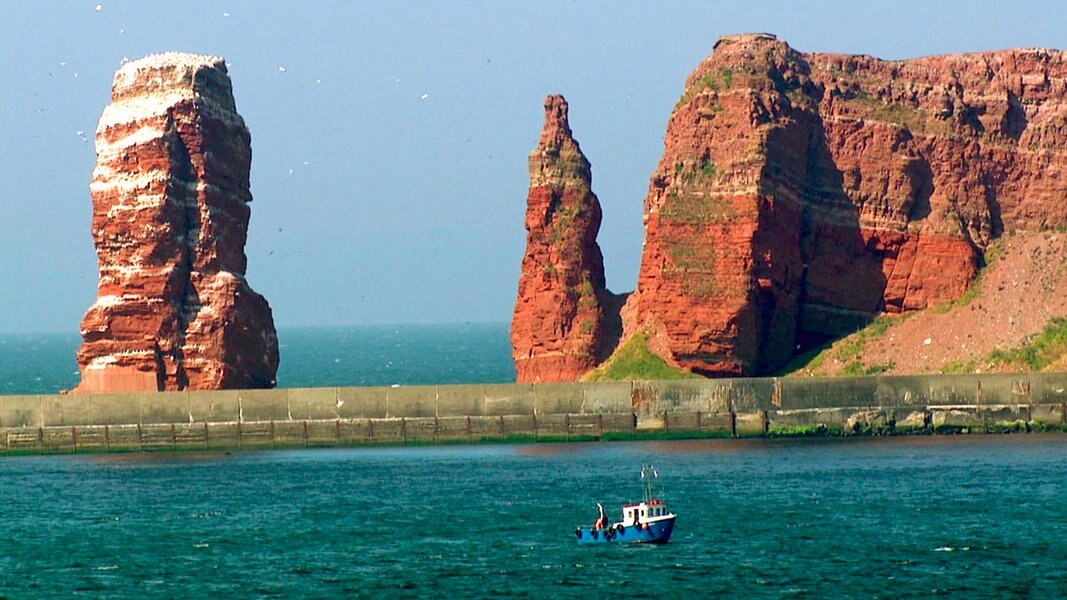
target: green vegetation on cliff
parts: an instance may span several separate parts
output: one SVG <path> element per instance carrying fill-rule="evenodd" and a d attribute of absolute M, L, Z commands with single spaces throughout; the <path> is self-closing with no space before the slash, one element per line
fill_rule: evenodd
<path fill-rule="evenodd" d="M 981 268 L 974 279 L 960 297 L 953 300 L 943 302 L 931 308 L 933 312 L 941 314 L 948 313 L 955 309 L 967 306 L 979 296 L 983 286 L 983 281 L 991 269 L 1004 253 L 1004 243 L 1002 238 L 991 243 L 980 259 Z"/>
<path fill-rule="evenodd" d="M 939 373 L 948 374 L 973 373 L 979 371 L 1005 372 L 1014 371 L 1020 372 L 1057 371 L 1067 369 L 1067 317 L 1052 317 L 1041 332 L 1026 339 L 1020 346 L 1009 349 L 995 349 L 986 356 L 954 361 L 945 364 L 939 369 Z"/>
<path fill-rule="evenodd" d="M 979 370 L 987 372 L 1031 372 L 1064 370 L 1067 366 L 1067 317 L 1052 317 L 1039 334 L 1030 337 L 1018 347 L 1007 349 L 997 349 L 984 356 L 952 361 L 941 366 L 937 371 L 942 374 L 958 374 L 973 373 Z M 875 375 L 890 371 L 892 363 L 871 365 L 864 362 L 864 353 L 868 344 L 881 338 L 892 324 L 900 322 L 902 317 L 889 318 L 880 317 L 864 328 L 832 344 L 796 356 L 781 372 L 785 375 L 813 375 L 827 359 L 836 360 L 844 364 L 838 374 L 845 376 Z"/>
<path fill-rule="evenodd" d="M 1061 317 L 1053 317 L 1046 325 L 1042 332 L 1038 334 L 1018 348 L 1007 350 L 994 350 L 989 356 L 985 363 L 997 370 L 1013 370 L 1042 371 L 1054 366 L 1062 366 L 1067 352 L 1067 318 Z"/>
<path fill-rule="evenodd" d="M 652 353 L 648 348 L 648 333 L 643 331 L 635 334 L 619 347 L 607 361 L 586 375 L 584 379 L 588 381 L 668 380 L 673 379 L 699 378 L 699 376 L 684 370 L 669 365 L 660 357 Z"/>
<path fill-rule="evenodd" d="M 839 374 L 845 376 L 854 376 L 875 375 L 887 372 L 893 367 L 892 363 L 868 365 L 864 363 L 864 353 L 868 345 L 882 338 L 892 325 L 899 323 L 910 315 L 902 316 L 881 316 L 873 320 L 865 327 L 843 338 L 832 343 L 795 356 L 780 372 L 784 375 L 813 375 L 827 359 L 836 360 L 844 364 Z"/>

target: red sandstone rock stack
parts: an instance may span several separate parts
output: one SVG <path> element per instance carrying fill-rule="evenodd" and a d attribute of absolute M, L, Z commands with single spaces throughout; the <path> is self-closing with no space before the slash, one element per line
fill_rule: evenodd
<path fill-rule="evenodd" d="M 604 359 L 618 335 L 617 310 L 604 310 L 614 303 L 614 297 L 606 290 L 602 254 L 595 240 L 602 220 L 598 198 L 592 193 L 590 164 L 572 136 L 568 121 L 568 105 L 561 95 L 546 98 L 544 127 L 537 147 L 529 156 L 530 185 L 526 212 L 527 246 L 523 261 L 511 333 L 518 382 L 559 381 L 574 380 Z"/>
<path fill-rule="evenodd" d="M 98 298 L 88 310 L 80 327 L 84 342 L 77 355 L 81 377 L 77 392 L 250 388 L 273 387 L 278 363 L 277 338 L 269 305 L 245 281 L 246 257 L 244 252 L 249 216 L 250 135 L 236 109 L 226 66 L 221 58 L 167 52 L 126 64 L 115 74 L 111 102 L 101 117 L 96 134 L 97 162 L 90 188 L 93 204 L 92 233 L 99 263 Z"/>
<path fill-rule="evenodd" d="M 878 314 L 924 309 L 960 296 L 975 276 L 988 242 L 1007 230 L 1064 226 L 1067 219 L 1067 61 L 1063 52 L 1043 50 L 1016 50 L 888 62 L 865 56 L 799 53 L 771 35 L 726 36 L 690 76 L 668 124 L 663 158 L 653 176 L 645 203 L 646 236 L 637 292 L 632 296 L 627 331 L 648 327 L 673 361 L 705 375 L 752 375 L 778 369 L 801 342 L 842 333 Z"/>
<path fill-rule="evenodd" d="M 767 374 L 780 368 L 797 350 L 847 333 L 878 315 L 923 310 L 960 297 L 975 278 L 990 242 L 1004 233 L 1067 227 L 1067 54 L 1046 49 L 1013 50 L 890 61 L 864 56 L 799 53 L 767 33 L 723 37 L 688 79 L 668 123 L 663 157 L 652 176 L 644 206 L 645 238 L 637 288 L 621 312 L 626 336 L 646 330 L 650 349 L 672 364 L 709 376 Z M 575 284 L 547 277 L 561 252 L 543 241 L 556 235 L 545 208 L 555 203 L 552 188 L 536 183 L 534 153 L 527 229 L 531 232 L 512 337 L 520 381 L 535 380 L 525 363 L 560 361 L 596 344 L 576 344 L 567 293 Z M 588 358 L 550 369 L 561 378 L 575 379 L 591 366 Z M 601 320 L 614 314 L 600 303 Z"/>

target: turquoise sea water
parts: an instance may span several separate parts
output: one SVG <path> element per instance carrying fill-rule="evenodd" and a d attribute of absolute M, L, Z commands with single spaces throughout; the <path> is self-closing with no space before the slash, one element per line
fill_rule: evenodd
<path fill-rule="evenodd" d="M 278 387 L 370 386 L 513 382 L 515 375 L 510 353 L 509 325 L 505 323 L 464 323 L 466 324 L 285 328 L 279 330 L 280 359 Z M 78 382 L 75 354 L 81 341 L 78 334 L 0 334 L 0 395 L 21 394 L 47 394 L 74 387 Z"/>
<path fill-rule="evenodd" d="M 433 598 L 533 597 L 537 598 L 848 597 L 1067 597 L 1067 435 L 1036 435 L 795 440 L 723 440 L 343 449 L 213 454 L 152 454 L 0 457 L 0 598 L 346 597 Z M 284 387 L 513 381 L 506 324 L 282 330 L 280 384 Z M 593 521 L 598 500 L 615 515 L 621 503 L 639 496 L 638 468 L 646 462 L 659 467 L 669 504 L 680 515 L 673 539 L 663 547 L 577 546 L 572 530 Z M 75 385 L 75 336 L 0 336 L 0 393 L 49 393 Z"/>
<path fill-rule="evenodd" d="M 1067 591 L 1067 436 L 888 438 L 804 441 L 719 440 L 270 451 L 229 455 L 109 455 L 0 458 L 0 504 L 4 525 L 0 543 L 0 596 L 13 598 L 274 597 L 476 598 L 501 597 L 571 598 L 634 597 L 656 598 L 733 597 L 780 598 L 1020 597 L 1063 598 Z M 638 467 L 644 462 L 658 466 L 669 506 L 680 515 L 671 543 L 659 547 L 577 546 L 572 529 L 595 519 L 597 500 L 615 514 L 620 504 L 639 495 Z"/>

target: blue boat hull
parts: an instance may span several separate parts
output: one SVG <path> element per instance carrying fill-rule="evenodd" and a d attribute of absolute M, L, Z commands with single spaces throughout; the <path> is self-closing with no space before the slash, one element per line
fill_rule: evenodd
<path fill-rule="evenodd" d="M 578 543 L 585 544 L 608 543 L 667 543 L 673 530 L 675 518 L 647 522 L 647 529 L 639 525 L 623 527 L 615 526 L 604 529 L 595 530 L 591 528 L 576 528 L 576 535 Z"/>

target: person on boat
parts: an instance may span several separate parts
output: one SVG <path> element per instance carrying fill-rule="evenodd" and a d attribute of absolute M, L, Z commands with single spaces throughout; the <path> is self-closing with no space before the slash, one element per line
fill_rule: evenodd
<path fill-rule="evenodd" d="M 599 513 L 598 517 L 594 523 L 593 528 L 596 529 L 604 529 L 608 526 L 607 518 L 605 514 L 604 509 L 601 503 L 597 503 Z"/>

